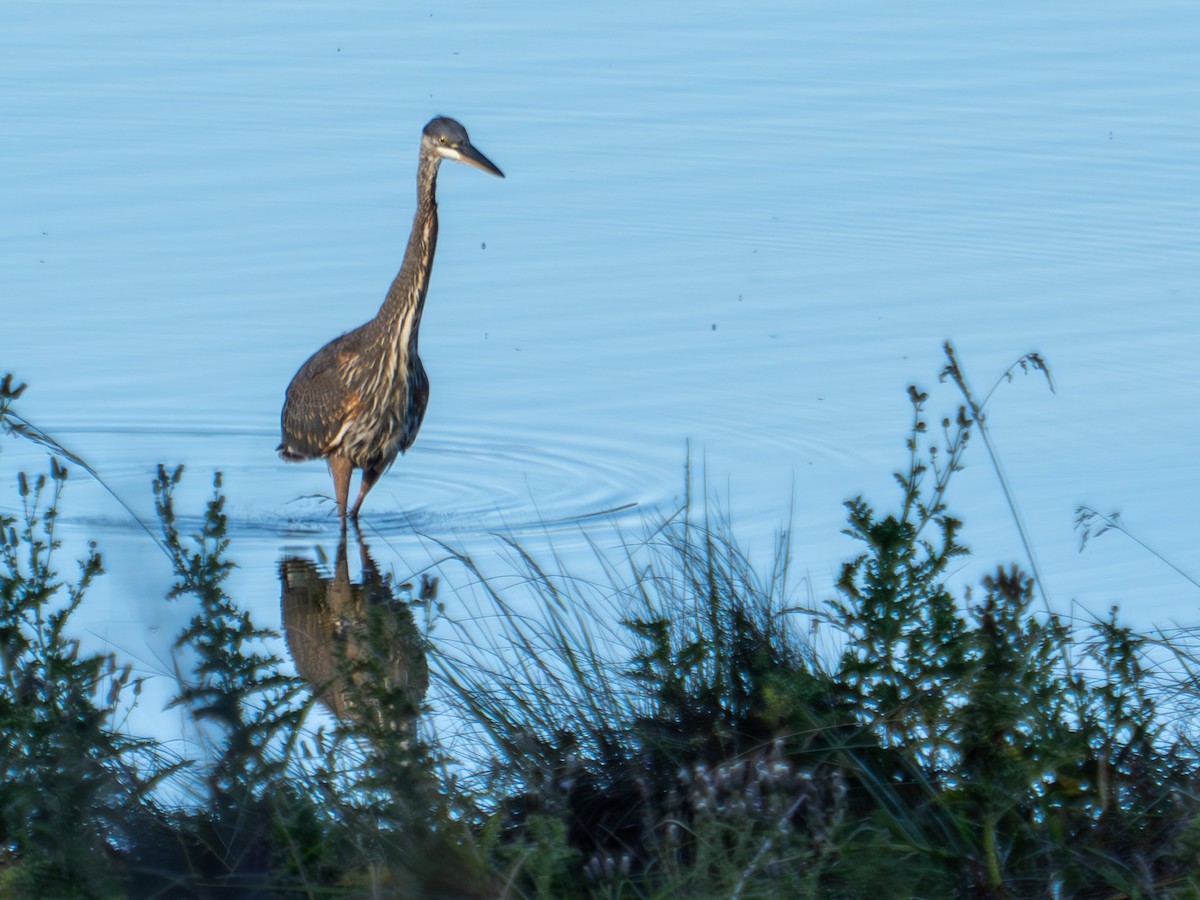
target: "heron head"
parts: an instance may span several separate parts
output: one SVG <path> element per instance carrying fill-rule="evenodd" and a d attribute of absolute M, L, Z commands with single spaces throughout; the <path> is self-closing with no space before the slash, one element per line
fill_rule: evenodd
<path fill-rule="evenodd" d="M 474 166 L 499 177 L 504 177 L 503 172 L 482 153 L 471 144 L 465 128 L 454 119 L 439 116 L 431 120 L 424 128 L 422 142 L 425 150 L 443 159 L 451 160 Z"/>

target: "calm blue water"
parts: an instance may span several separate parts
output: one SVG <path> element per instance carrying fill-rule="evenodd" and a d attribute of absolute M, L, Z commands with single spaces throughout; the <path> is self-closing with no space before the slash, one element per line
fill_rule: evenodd
<path fill-rule="evenodd" d="M 445 165 L 440 181 L 441 239 L 420 343 L 433 395 L 420 439 L 369 497 L 364 523 L 379 565 L 405 578 L 439 556 L 429 537 L 486 552 L 496 529 L 541 542 L 543 519 L 564 559 L 615 538 L 604 510 L 623 528 L 680 496 L 688 444 L 755 558 L 766 558 L 775 530 L 791 520 L 800 590 L 822 599 L 854 546 L 840 534 L 843 500 L 857 493 L 891 503 L 909 415 L 905 386 L 926 386 L 936 415 L 956 408 L 953 390 L 937 383 L 943 339 L 952 339 L 981 394 L 1024 352 L 1039 350 L 1051 364 L 1058 391 L 1023 376 L 995 392 L 988 418 L 1057 609 L 1123 607 L 1133 623 L 1196 623 L 1200 590 L 1120 535 L 1106 535 L 1080 556 L 1072 519 L 1079 503 L 1119 511 L 1137 536 L 1198 579 L 1193 508 L 1200 495 L 1199 344 L 1200 340 L 1200 7 L 1182 2 L 961 4 L 809 3 L 603 5 L 444 3 L 414 10 L 393 3 L 7 2 L 0 14 L 0 367 L 31 383 L 19 411 L 86 458 L 145 517 L 157 462 L 189 466 L 178 505 L 199 515 L 215 469 L 224 472 L 238 568 L 232 589 L 264 625 L 279 625 L 279 558 L 335 540 L 323 465 L 286 466 L 274 456 L 283 391 L 296 368 L 322 343 L 372 316 L 400 262 L 412 216 L 417 135 L 432 114 L 455 115 L 508 179 Z M 97 538 L 109 568 L 84 615 L 90 635 L 152 672 L 169 672 L 170 640 L 189 611 L 161 600 L 170 578 L 159 552 L 104 491 L 80 477 L 70 485 L 62 523 L 68 543 Z M 1016 531 L 980 442 L 949 498 L 976 553 L 954 577 L 967 583 L 1021 554 Z M 36 447 L 7 440 L 0 456 L 0 509 L 16 509 L 13 472 L 44 466 Z"/>

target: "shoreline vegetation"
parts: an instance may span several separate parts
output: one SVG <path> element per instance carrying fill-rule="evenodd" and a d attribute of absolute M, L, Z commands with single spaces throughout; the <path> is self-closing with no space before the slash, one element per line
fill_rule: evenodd
<path fill-rule="evenodd" d="M 912 418 L 892 508 L 849 499 L 845 532 L 858 542 L 831 598 L 800 598 L 789 580 L 789 536 L 781 534 L 771 563 L 755 568 L 710 496 L 692 496 L 689 470 L 680 508 L 647 517 L 638 535 L 620 534 L 619 549 L 592 543 L 601 577 L 583 577 L 501 534 L 502 563 L 482 564 L 450 545 L 437 565 L 405 582 L 381 571 L 360 535 L 343 539 L 333 559 L 290 557 L 279 563 L 283 635 L 261 627 L 226 591 L 237 550 L 228 533 L 220 474 L 194 533 L 181 533 L 174 497 L 184 469 L 160 466 L 152 488 L 158 523 L 147 526 L 174 573 L 168 601 L 194 613 L 177 638 L 175 708 L 203 735 L 201 760 L 124 727 L 142 684 L 116 654 L 85 654 L 70 627 L 103 563 L 101 547 L 63 565 L 56 525 L 71 467 L 100 476 L 13 410 L 25 386 L 0 381 L 0 427 L 48 448 L 46 474 L 16 473 L 20 510 L 0 519 L 0 899 L 157 897 L 602 898 L 1200 897 L 1200 777 L 1193 712 L 1200 696 L 1200 650 L 1191 632 L 1138 633 L 1121 624 L 1116 608 L 1090 619 L 1061 617 L 1038 591 L 1037 561 L 986 426 L 987 393 L 977 400 L 949 343 L 942 377 L 964 396 L 954 414 L 933 421 L 923 391 L 909 387 Z M 1026 560 L 1003 564 L 961 593 L 947 586 L 951 564 L 970 555 L 948 494 L 974 439 L 983 441 L 1025 545 Z M 430 720 L 431 684 L 443 709 L 472 740 L 441 740 Z M 1082 541 L 1121 527 L 1118 517 L 1079 510 Z M 448 581 L 478 616 L 454 621 L 437 595 Z M 1026 355 L 996 383 L 1024 372 L 1051 376 L 1042 358 Z"/>

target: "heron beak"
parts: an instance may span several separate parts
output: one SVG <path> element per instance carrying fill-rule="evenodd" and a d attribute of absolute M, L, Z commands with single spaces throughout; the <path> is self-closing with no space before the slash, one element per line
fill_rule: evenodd
<path fill-rule="evenodd" d="M 472 145 L 465 142 L 456 147 L 459 153 L 458 161 L 481 169 L 504 179 L 504 173 L 481 152 Z"/>

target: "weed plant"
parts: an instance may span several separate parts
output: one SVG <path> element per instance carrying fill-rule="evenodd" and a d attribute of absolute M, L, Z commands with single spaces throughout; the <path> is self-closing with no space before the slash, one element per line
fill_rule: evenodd
<path fill-rule="evenodd" d="M 89 545 L 73 581 L 61 580 L 56 568 L 60 542 L 56 529 L 59 505 L 69 472 L 55 458 L 50 460 L 48 474 L 18 474 L 19 516 L 0 515 L 0 863 L 0 897 L 118 897 L 121 876 L 113 851 L 130 842 L 132 833 L 158 814 L 150 798 L 155 784 L 174 770 L 151 741 L 127 736 L 119 729 L 126 699 L 137 694 L 140 684 L 112 654 L 85 654 L 67 626 L 93 580 L 103 572 L 102 559 L 94 544 Z M 7 430 L 10 405 L 24 390 L 7 375 L 0 384 L 0 420 Z"/>
<path fill-rule="evenodd" d="M 453 547 L 417 589 L 381 576 L 360 536 L 362 583 L 350 581 L 344 542 L 331 574 L 309 559 L 280 564 L 284 624 L 297 675 L 279 655 L 284 638 L 256 624 L 225 590 L 233 563 L 220 477 L 195 534 L 181 534 L 173 496 L 183 471 L 160 468 L 153 487 L 162 539 L 175 580 L 169 598 L 196 610 L 178 638 L 177 706 L 194 722 L 206 750 L 197 760 L 172 759 L 151 740 L 125 734 L 122 715 L 137 700 L 138 681 L 111 655 L 85 655 L 70 633 L 70 621 L 103 564 L 90 546 L 69 583 L 55 573 L 56 521 L 68 470 L 54 459 L 46 476 L 17 475 L 20 510 L 0 521 L 0 758 L 0 897 L 1084 897 L 1193 897 L 1200 894 L 1200 809 L 1193 732 L 1178 711 L 1193 709 L 1200 685 L 1188 635 L 1134 634 L 1112 612 L 1092 621 L 1066 621 L 1037 603 L 1038 582 L 1015 563 L 995 568 L 958 593 L 948 573 L 969 559 L 962 522 L 949 511 L 948 492 L 974 435 L 985 433 L 984 413 L 949 345 L 945 375 L 965 402 L 931 429 L 925 392 L 909 388 L 912 417 L 893 508 L 849 499 L 846 532 L 858 545 L 827 602 L 796 598 L 786 533 L 765 569 L 751 564 L 713 497 L 692 495 L 689 471 L 680 507 L 604 544 L 590 531 L 596 564 L 588 575 L 502 535 L 503 562 L 484 565 Z M 430 675 L 464 727 L 454 742 L 442 743 L 423 718 Z M 190 786 L 194 803 L 164 808 L 155 789 L 166 780 Z M 0 382 L 0 424 L 33 427 L 9 413 L 22 388 Z M 988 436 L 983 437 L 1016 519 L 1020 517 Z M 431 633 L 417 630 L 413 609 L 427 610 Z M 318 697 L 334 721 L 312 719 Z M 457 621 L 450 611 L 472 606 L 479 615 Z M 1176 681 L 1164 678 L 1163 658 L 1172 659 Z M 1018 367 L 1046 371 L 1035 355 Z"/>

